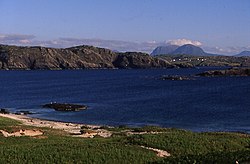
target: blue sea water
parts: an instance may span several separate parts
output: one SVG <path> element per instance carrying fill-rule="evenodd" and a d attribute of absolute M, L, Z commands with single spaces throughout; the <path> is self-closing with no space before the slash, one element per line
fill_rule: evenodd
<path fill-rule="evenodd" d="M 237 131 L 250 133 L 250 77 L 197 77 L 196 80 L 182 81 L 177 81 L 159 80 L 160 75 L 193 75 L 213 68 L 195 68 L 193 69 L 166 69 L 134 70 L 74 70 L 52 71 L 0 71 L 0 108 L 7 108 L 12 111 L 27 110 L 38 113 L 30 116 L 47 119 L 72 122 L 115 126 L 120 125 L 138 126 L 151 125 L 157 125 L 165 127 L 172 127 L 186 129 L 194 131 Z M 85 111 L 73 112 L 60 112 L 49 109 L 42 109 L 42 105 L 51 102 L 87 104 L 89 108 Z"/>

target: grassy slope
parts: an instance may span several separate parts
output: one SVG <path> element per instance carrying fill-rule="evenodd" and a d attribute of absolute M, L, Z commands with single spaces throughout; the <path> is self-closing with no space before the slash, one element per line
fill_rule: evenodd
<path fill-rule="evenodd" d="M 133 135 L 128 137 L 119 132 L 119 128 L 115 129 L 116 135 L 110 138 L 96 138 L 92 139 L 76 138 L 71 137 L 60 131 L 48 129 L 44 129 L 46 138 L 41 139 L 28 137 L 13 138 L 15 137 L 5 138 L 0 134 L 0 163 L 146 163 L 150 162 L 157 163 L 194 163 L 195 161 L 199 163 L 234 163 L 237 158 L 240 161 L 250 161 L 250 139 L 248 135 L 228 133 L 194 133 L 186 131 L 173 129 L 167 129 L 148 127 L 149 128 L 137 129 L 133 129 L 136 131 L 162 131 L 165 133 L 159 134 L 155 134 Z M 18 124 L 18 122 L 0 117 L 0 129 L 5 129 L 9 131 L 20 128 L 31 128 Z M 141 148 L 140 145 L 166 150 L 171 153 L 172 156 L 164 159 L 157 157 L 154 152 Z M 122 130 L 127 129 L 123 127 Z"/>

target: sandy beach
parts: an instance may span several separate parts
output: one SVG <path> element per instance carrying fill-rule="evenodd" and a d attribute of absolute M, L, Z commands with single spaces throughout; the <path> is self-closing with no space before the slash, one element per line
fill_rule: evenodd
<path fill-rule="evenodd" d="M 66 132 L 70 135 L 74 137 L 92 138 L 96 136 L 105 137 L 103 138 L 111 137 L 113 133 L 110 131 L 103 129 L 101 129 L 101 126 L 94 125 L 80 124 L 61 122 L 55 121 L 51 121 L 34 118 L 29 117 L 26 115 L 6 114 L 0 114 L 0 117 L 3 117 L 12 119 L 16 120 L 20 122 L 24 125 L 35 127 L 43 127 L 62 130 Z M 43 135 L 43 131 L 36 129 L 31 129 L 33 130 L 27 129 L 21 129 L 18 131 L 11 133 L 9 133 L 5 131 L 0 129 L 0 132 L 6 137 L 10 137 L 15 136 L 13 137 L 28 136 L 41 136 Z M 150 150 L 155 152 L 158 157 L 167 157 L 171 155 L 166 151 L 158 149 L 147 147 L 141 146 L 142 148 Z M 129 131 L 128 130 L 127 135 L 142 134 L 157 134 L 162 132 L 140 132 L 138 133 Z M 83 126 L 88 128 L 88 129 L 85 133 L 81 133 L 81 129 Z"/>
<path fill-rule="evenodd" d="M 112 133 L 104 129 L 100 129 L 100 126 L 83 124 L 69 123 L 65 122 L 51 121 L 34 118 L 29 117 L 26 115 L 7 114 L 0 114 L 0 117 L 3 117 L 13 119 L 19 121 L 24 125 L 36 127 L 43 127 L 55 129 L 62 130 L 70 134 L 71 135 L 78 137 L 82 137 L 91 138 L 95 136 L 96 135 L 98 135 L 102 137 L 109 137 L 113 134 Z M 80 131 L 82 126 L 87 127 L 90 129 L 90 132 L 89 132 L 82 134 Z"/>

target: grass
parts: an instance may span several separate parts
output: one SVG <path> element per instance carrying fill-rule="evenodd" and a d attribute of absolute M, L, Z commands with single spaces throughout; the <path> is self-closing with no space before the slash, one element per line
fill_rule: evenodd
<path fill-rule="evenodd" d="M 136 132 L 151 131 L 163 132 L 158 134 L 153 134 L 133 135 L 129 136 L 123 135 L 115 135 L 110 138 L 105 138 L 97 137 L 92 139 L 78 138 L 72 137 L 67 135 L 63 132 L 46 128 L 41 129 L 45 132 L 46 138 L 19 137 L 19 138 L 12 137 L 6 138 L 0 134 L 0 163 L 234 163 L 237 159 L 239 162 L 250 161 L 250 136 L 245 134 L 233 133 L 194 133 L 189 131 L 174 129 L 168 129 L 157 127 L 131 128 L 124 127 L 110 128 L 106 127 L 106 129 L 112 129 L 116 134 L 128 130 Z M 27 128 L 16 121 L 0 117 L 0 129 L 6 129 L 10 130 L 18 127 Z M 144 146 L 156 148 L 168 151 L 172 157 L 162 158 L 157 157 L 154 152 L 141 148 L 142 144 Z"/>

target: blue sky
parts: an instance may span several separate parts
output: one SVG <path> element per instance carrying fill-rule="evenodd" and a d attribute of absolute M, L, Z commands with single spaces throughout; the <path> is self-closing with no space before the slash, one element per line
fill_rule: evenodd
<path fill-rule="evenodd" d="M 0 9 L 1 13 L 0 20 L 0 43 L 5 44 L 14 44 L 33 45 L 37 44 L 55 47 L 65 47 L 80 44 L 91 44 L 119 50 L 134 50 L 150 52 L 155 46 L 165 44 L 176 40 L 185 43 L 185 41 L 196 41 L 202 44 L 201 46 L 208 51 L 228 54 L 232 54 L 244 50 L 250 50 L 250 0 L 70 0 L 0 0 Z"/>

